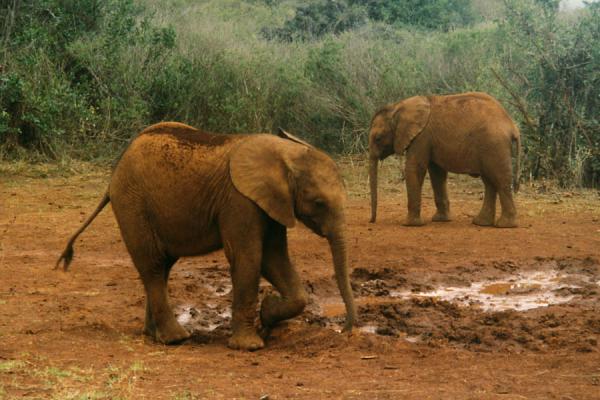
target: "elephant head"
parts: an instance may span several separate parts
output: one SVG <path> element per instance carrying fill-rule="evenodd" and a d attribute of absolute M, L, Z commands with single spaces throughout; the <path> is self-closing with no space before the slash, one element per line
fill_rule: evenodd
<path fill-rule="evenodd" d="M 393 154 L 403 154 L 412 142 L 425 128 L 430 118 L 430 103 L 426 96 L 416 96 L 404 100 L 398 103 L 388 105 L 379 110 L 372 119 L 369 132 L 369 154 L 370 162 L 369 177 L 371 193 L 371 222 L 376 222 L 377 198 L 377 182 L 378 162 Z"/>
<path fill-rule="evenodd" d="M 255 203 L 274 220 L 287 227 L 293 227 L 297 218 L 314 232 L 328 240 L 332 254 L 336 281 L 345 304 L 347 312 L 345 330 L 350 330 L 356 318 L 356 313 L 348 273 L 345 227 L 344 205 L 346 200 L 345 188 L 337 166 L 330 157 L 306 143 L 280 130 L 280 136 L 288 140 L 269 135 L 255 135 L 242 142 L 234 151 L 230 160 L 230 172 L 233 184 L 238 191 Z"/>

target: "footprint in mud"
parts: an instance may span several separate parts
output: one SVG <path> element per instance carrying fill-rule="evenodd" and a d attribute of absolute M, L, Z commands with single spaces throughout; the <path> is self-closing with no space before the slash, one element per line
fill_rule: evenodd
<path fill-rule="evenodd" d="M 231 310 L 229 306 L 218 305 L 210 303 L 196 306 L 190 305 L 183 305 L 175 307 L 175 314 L 178 322 L 192 334 L 192 340 L 198 342 L 207 342 L 219 337 L 227 337 L 230 328 L 231 314 Z"/>

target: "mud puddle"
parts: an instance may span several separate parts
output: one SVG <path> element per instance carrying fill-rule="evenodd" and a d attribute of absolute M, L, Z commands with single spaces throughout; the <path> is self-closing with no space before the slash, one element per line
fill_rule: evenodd
<path fill-rule="evenodd" d="M 429 280 L 438 284 L 434 286 L 424 281 L 421 274 L 412 275 L 403 272 L 360 270 L 353 275 L 361 332 L 396 337 L 412 342 L 420 342 L 432 345 L 456 345 L 479 351 L 520 350 L 541 350 L 553 348 L 584 352 L 597 351 L 600 337 L 600 268 L 595 260 L 545 260 L 522 268 L 513 264 L 507 269 L 498 268 L 497 264 L 476 266 L 472 268 L 459 267 L 456 272 L 434 277 Z M 343 323 L 345 309 L 337 296 L 323 299 L 315 299 L 316 313 L 309 321 L 338 330 Z M 439 285 L 440 282 L 458 282 L 459 285 Z M 484 279 L 478 280 L 465 280 L 465 275 Z"/>
<path fill-rule="evenodd" d="M 590 285 L 598 285 L 584 276 L 567 274 L 556 271 L 529 271 L 496 281 L 487 281 L 475 282 L 466 287 L 443 287 L 430 291 L 419 293 L 408 291 L 390 291 L 390 297 L 408 299 L 415 297 L 427 297 L 459 304 L 466 306 L 478 306 L 485 311 L 501 311 L 510 310 L 525 311 L 540 307 L 545 307 L 555 304 L 562 304 L 571 301 L 576 296 L 571 293 Z"/>

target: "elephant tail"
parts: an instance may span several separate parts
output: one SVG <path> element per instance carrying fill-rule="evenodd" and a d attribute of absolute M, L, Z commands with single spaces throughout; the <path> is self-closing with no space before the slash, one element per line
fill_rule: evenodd
<path fill-rule="evenodd" d="M 515 193 L 518 192 L 520 184 L 521 166 L 522 149 L 521 142 L 520 133 L 517 128 L 513 135 L 512 139 L 515 143 L 516 151 L 516 155 L 513 151 L 513 155 L 515 155 L 515 170 L 513 174 L 513 189 Z"/>
<path fill-rule="evenodd" d="M 110 201 L 108 192 L 106 192 L 95 210 L 69 240 L 65 249 L 57 261 L 55 267 L 57 269 L 62 260 L 64 261 L 63 268 L 66 272 L 72 260 L 74 252 L 73 247 L 74 243 L 77 238 L 91 223 L 95 218 Z"/>

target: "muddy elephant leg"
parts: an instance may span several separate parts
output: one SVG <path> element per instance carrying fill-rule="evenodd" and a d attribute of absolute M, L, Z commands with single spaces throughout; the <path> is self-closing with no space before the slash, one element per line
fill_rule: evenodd
<path fill-rule="evenodd" d="M 418 162 L 412 162 L 408 157 L 407 159 L 405 169 L 405 173 L 408 204 L 408 215 L 404 225 L 407 226 L 418 226 L 425 225 L 420 216 L 421 206 L 421 192 L 424 179 L 426 172 L 426 168 Z"/>
<path fill-rule="evenodd" d="M 260 258 L 261 248 L 252 249 L 244 246 L 233 245 L 231 251 L 226 251 L 227 256 L 231 265 L 231 272 L 233 289 L 232 320 L 231 324 L 232 330 L 232 336 L 228 343 L 229 348 L 253 351 L 264 347 L 264 342 L 257 332 L 255 324 L 257 313 L 258 291 L 260 276 Z"/>
<path fill-rule="evenodd" d="M 132 256 L 135 265 L 140 273 L 146 292 L 147 307 L 145 332 L 152 334 L 157 341 L 166 344 L 175 344 L 187 339 L 190 335 L 176 320 L 168 301 L 167 283 L 164 276 L 165 260 L 161 259 L 150 260 L 148 257 L 136 257 Z"/>
<path fill-rule="evenodd" d="M 482 207 L 479 214 L 472 220 L 473 224 L 483 226 L 490 226 L 494 225 L 496 209 L 496 196 L 497 194 L 496 189 L 492 182 L 486 177 L 482 176 L 482 180 L 485 186 L 485 191 L 483 203 Z"/>
<path fill-rule="evenodd" d="M 447 188 L 447 171 L 443 169 L 434 163 L 430 163 L 428 169 L 434 194 L 436 208 L 437 210 L 431 220 L 435 222 L 444 222 L 451 221 L 451 218 L 449 208 L 450 207 L 449 202 Z"/>
<path fill-rule="evenodd" d="M 498 188 L 498 193 L 501 205 L 501 214 L 500 218 L 496 221 L 496 227 L 505 228 L 512 228 L 518 226 L 516 209 L 513 198 L 512 193 L 512 188 L 510 180 L 509 182 L 503 182 Z"/>
<path fill-rule="evenodd" d="M 190 335 L 176 320 L 168 303 L 167 280 L 168 272 L 176 260 L 168 255 L 144 216 L 131 211 L 142 207 L 135 207 L 134 200 L 130 200 L 131 206 L 126 210 L 112 206 L 117 218 L 124 242 L 145 288 L 147 305 L 144 331 L 153 336 L 157 341 L 167 344 L 174 344 L 187 339 Z"/>
<path fill-rule="evenodd" d="M 221 235 L 223 239 L 225 254 L 230 264 L 233 290 L 232 319 L 231 325 L 232 335 L 228 343 L 229 348 L 253 351 L 264 347 L 264 340 L 258 335 L 256 325 L 259 281 L 260 280 L 263 244 L 266 226 L 266 218 L 263 212 L 253 203 L 239 195 L 228 207 L 228 211 L 221 216 L 220 221 Z M 243 214 L 243 220 L 239 216 Z"/>
<path fill-rule="evenodd" d="M 277 290 L 281 296 L 270 294 L 262 301 L 260 315 L 264 334 L 279 321 L 297 316 L 302 312 L 307 303 L 307 295 L 296 271 L 289 258 L 287 243 L 287 234 L 286 227 L 274 222 L 269 225 L 263 248 L 262 274 Z"/>
<path fill-rule="evenodd" d="M 143 333 L 153 338 L 157 337 L 156 336 L 156 324 L 151 310 L 150 303 L 147 299 L 146 303 L 145 320 Z M 168 280 L 171 269 L 174 264 L 177 260 L 177 258 L 167 256 L 165 260 L 165 266 L 164 277 L 165 285 L 168 285 Z"/>

